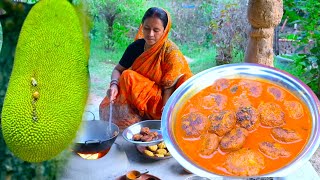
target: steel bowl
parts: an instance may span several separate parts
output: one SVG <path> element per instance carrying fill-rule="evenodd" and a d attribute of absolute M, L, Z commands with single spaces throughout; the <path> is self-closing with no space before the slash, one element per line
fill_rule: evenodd
<path fill-rule="evenodd" d="M 178 145 L 174 133 L 174 127 L 178 111 L 190 98 L 201 90 L 213 84 L 217 80 L 223 78 L 258 78 L 282 86 L 291 92 L 307 105 L 311 114 L 312 120 L 312 130 L 306 145 L 300 154 L 291 162 L 285 166 L 275 171 L 266 174 L 258 175 L 264 177 L 284 177 L 297 170 L 305 164 L 313 155 L 319 146 L 320 142 L 320 132 L 319 134 L 320 126 L 320 103 L 318 99 L 311 89 L 301 81 L 293 76 L 285 72 L 278 69 L 257 64 L 245 63 L 240 63 L 238 64 L 231 64 L 214 67 L 197 74 L 180 86 L 171 96 L 165 106 L 161 119 L 166 119 L 166 121 L 162 121 L 161 128 L 162 126 L 162 134 L 166 145 L 172 156 L 185 168 L 195 174 L 203 177 L 214 178 L 220 177 L 221 175 L 211 172 L 203 168 L 196 164 L 190 159 L 188 157 Z"/>
<path fill-rule="evenodd" d="M 122 134 L 125 140 L 126 140 L 131 143 L 141 146 L 149 146 L 159 144 L 163 139 L 161 129 L 161 120 L 146 120 L 134 124 L 125 129 Z M 152 141 L 146 142 L 139 141 L 135 141 L 132 139 L 134 134 L 136 134 L 140 133 L 142 127 L 149 127 L 150 131 L 157 131 L 158 133 L 158 138 Z"/>

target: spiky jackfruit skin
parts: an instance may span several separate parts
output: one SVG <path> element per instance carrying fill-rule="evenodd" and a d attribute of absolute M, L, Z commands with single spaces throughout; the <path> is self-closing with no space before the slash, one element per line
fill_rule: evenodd
<path fill-rule="evenodd" d="M 19 38 L 16 51 L 13 69 L 10 79 L 6 95 L 2 112 L 2 126 L 4 139 L 8 147 L 16 156 L 25 161 L 34 162 L 39 162 L 51 159 L 67 148 L 75 137 L 82 120 L 82 116 L 86 103 L 89 87 L 88 83 L 89 79 L 87 53 L 85 42 L 79 20 L 73 6 L 66 0 L 40 0 L 30 11 L 23 25 Z"/>

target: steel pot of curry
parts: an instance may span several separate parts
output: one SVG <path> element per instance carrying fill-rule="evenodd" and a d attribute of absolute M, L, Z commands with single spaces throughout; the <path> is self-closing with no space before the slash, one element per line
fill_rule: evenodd
<path fill-rule="evenodd" d="M 284 177 L 302 167 L 312 156 L 320 144 L 319 134 L 320 126 L 320 104 L 318 99 L 311 89 L 300 80 L 287 73 L 274 68 L 256 64 L 242 63 L 218 66 L 198 73 L 183 84 L 175 91 L 166 104 L 162 116 L 162 132 L 165 144 L 172 155 L 184 168 L 200 176 L 211 178 L 219 176 L 238 177 Z"/>

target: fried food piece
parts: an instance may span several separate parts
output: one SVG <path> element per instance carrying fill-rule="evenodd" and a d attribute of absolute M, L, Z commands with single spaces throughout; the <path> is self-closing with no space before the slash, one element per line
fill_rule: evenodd
<path fill-rule="evenodd" d="M 220 142 L 220 148 L 221 150 L 229 152 L 230 151 L 235 151 L 242 148 L 244 143 L 245 143 L 246 137 L 248 135 L 248 131 L 247 130 L 243 128 L 238 127 L 232 130 L 223 137 Z"/>
<path fill-rule="evenodd" d="M 156 138 L 158 137 L 158 133 L 159 132 L 155 131 L 150 133 Z"/>
<path fill-rule="evenodd" d="M 166 155 L 162 154 L 155 154 L 156 157 L 164 157 Z"/>
<path fill-rule="evenodd" d="M 182 127 L 185 132 L 186 136 L 189 137 L 197 138 L 198 137 L 205 131 L 209 124 L 209 121 L 206 116 L 200 113 L 196 112 L 192 112 L 187 114 L 182 117 Z"/>
<path fill-rule="evenodd" d="M 219 144 L 219 138 L 216 134 L 212 133 L 208 133 L 204 135 L 203 135 L 201 139 L 203 139 L 203 142 L 200 148 L 200 154 L 205 156 L 209 156 L 210 155 L 218 148 Z"/>
<path fill-rule="evenodd" d="M 151 146 L 147 146 L 147 148 L 151 151 L 155 152 L 158 148 L 158 146 L 157 145 L 153 145 Z"/>
<path fill-rule="evenodd" d="M 143 135 L 147 135 L 151 132 L 150 131 L 149 127 L 142 127 L 140 131 L 140 134 Z"/>
<path fill-rule="evenodd" d="M 148 156 L 161 158 L 167 156 L 171 156 L 171 155 L 168 150 L 167 150 L 165 145 L 164 142 L 162 142 L 160 143 L 155 145 L 149 146 L 144 150 L 144 154 L 148 155 Z"/>
<path fill-rule="evenodd" d="M 215 133 L 219 136 L 224 136 L 225 134 L 233 129 L 236 123 L 235 114 L 231 111 L 225 110 L 227 111 L 221 111 L 217 113 L 212 114 L 207 118 L 209 119 L 211 124 L 209 128 L 209 132 L 211 133 Z"/>
<path fill-rule="evenodd" d="M 259 125 L 260 120 L 259 115 L 257 111 L 254 107 L 248 106 L 250 107 L 245 107 L 239 108 L 237 112 L 236 113 L 236 118 L 237 122 L 241 125 L 239 126 L 242 127 L 248 130 L 249 131 L 251 131 L 257 128 Z"/>
<path fill-rule="evenodd" d="M 155 131 L 153 132 L 152 133 L 148 127 L 142 127 L 140 131 L 140 133 L 136 134 L 133 135 L 132 139 L 135 141 L 149 142 L 155 139 L 157 139 L 158 135 L 158 132 Z"/>
<path fill-rule="evenodd" d="M 167 153 L 167 150 L 165 149 L 157 149 L 156 152 L 158 154 L 163 154 L 163 155 Z"/>
<path fill-rule="evenodd" d="M 294 119 L 299 119 L 304 116 L 304 113 L 303 108 L 301 104 L 302 103 L 300 103 L 296 101 L 285 101 L 284 104 L 286 108 L 286 110 L 287 110 L 290 117 Z"/>
<path fill-rule="evenodd" d="M 247 90 L 248 91 L 248 95 L 253 96 L 251 97 L 256 97 L 256 98 L 261 96 L 262 90 L 262 86 L 260 82 L 258 82 L 250 80 L 241 80 L 239 83 L 239 84 L 242 88 Z"/>
<path fill-rule="evenodd" d="M 149 135 L 152 136 L 152 140 L 154 140 L 158 138 L 158 132 L 154 131 L 155 132 L 149 132 L 148 136 Z"/>
<path fill-rule="evenodd" d="M 233 175 L 240 176 L 251 176 L 258 175 L 261 170 L 264 169 L 265 165 L 264 158 L 260 153 L 254 151 L 247 148 L 244 148 L 237 151 L 227 154 L 226 160 L 224 164 L 223 165 L 226 169 L 228 171 Z"/>
<path fill-rule="evenodd" d="M 132 138 L 134 141 L 140 141 L 143 136 L 140 134 L 134 134 Z"/>
<path fill-rule="evenodd" d="M 283 101 L 285 96 L 285 92 L 282 90 L 276 87 L 272 86 L 270 86 L 269 88 L 268 86 L 267 92 L 273 96 L 275 100 L 279 101 Z"/>
<path fill-rule="evenodd" d="M 153 135 L 149 134 L 147 135 L 145 135 L 141 137 L 141 141 L 144 142 L 149 142 L 153 140 L 154 139 Z"/>
<path fill-rule="evenodd" d="M 144 152 L 147 156 L 154 157 L 154 153 L 153 152 L 146 149 L 145 148 Z"/>
<path fill-rule="evenodd" d="M 219 79 L 216 81 L 215 82 L 213 85 L 213 88 L 217 91 L 222 91 L 227 88 L 228 88 L 230 84 L 228 79 L 222 79 L 224 78 L 220 79 Z"/>
<path fill-rule="evenodd" d="M 280 157 L 289 157 L 291 155 L 290 152 L 286 151 L 280 144 L 276 143 L 275 143 L 264 141 L 259 143 L 259 150 L 268 157 L 270 157 L 272 159 L 278 159 Z"/>
<path fill-rule="evenodd" d="M 281 108 L 278 104 L 271 102 L 267 102 L 269 103 L 263 103 L 259 105 L 259 109 L 260 115 L 261 124 L 268 127 L 272 127 L 283 126 L 285 123 L 285 118 L 284 120 L 285 114 Z"/>
<path fill-rule="evenodd" d="M 227 96 L 223 95 L 224 94 L 214 93 L 209 94 L 211 95 L 204 96 L 202 100 L 203 103 L 202 107 L 205 109 L 211 109 L 215 111 L 219 111 L 223 110 L 226 106 L 227 102 Z"/>
<path fill-rule="evenodd" d="M 165 149 L 166 147 L 165 143 L 163 142 L 162 142 L 157 145 L 159 149 Z"/>
<path fill-rule="evenodd" d="M 297 142 L 303 139 L 301 137 L 296 131 L 293 130 L 279 127 L 275 127 L 277 128 L 273 128 L 271 131 L 272 136 L 277 140 L 284 143 L 292 143 Z"/>
<path fill-rule="evenodd" d="M 251 103 L 248 98 L 246 94 L 247 93 L 243 93 L 238 96 L 236 96 L 233 98 L 233 102 L 235 109 L 239 109 L 244 107 L 248 107 L 252 106 Z"/>

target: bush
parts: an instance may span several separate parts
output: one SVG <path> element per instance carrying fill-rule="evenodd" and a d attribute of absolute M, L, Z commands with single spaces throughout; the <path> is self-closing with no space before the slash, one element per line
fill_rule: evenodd
<path fill-rule="evenodd" d="M 106 1 L 96 0 L 86 0 L 89 6 L 89 12 L 93 18 L 94 25 L 91 32 L 91 36 L 92 40 L 96 40 L 100 41 L 106 50 L 110 50 L 121 49 L 126 48 L 128 44 L 132 42 L 135 35 L 141 22 L 141 19 L 145 10 L 146 10 L 145 5 L 146 5 L 145 0 L 110 0 Z"/>
<path fill-rule="evenodd" d="M 301 73 L 311 78 L 305 82 L 320 98 L 320 20 L 319 16 L 320 12 L 320 4 L 319 0 L 288 0 L 284 2 L 285 16 L 288 16 L 290 25 L 296 23 L 301 27 L 296 35 L 298 40 L 296 44 L 297 48 L 296 53 L 301 52 L 299 51 L 307 46 L 311 46 L 310 51 L 306 53 L 300 54 L 296 54 L 292 57 L 295 61 L 295 66 L 300 67 Z"/>
<path fill-rule="evenodd" d="M 212 14 L 212 19 L 211 26 L 214 36 L 214 42 L 217 48 L 217 53 L 216 64 L 218 65 L 231 63 L 234 57 L 239 57 L 244 58 L 244 53 L 246 49 L 248 41 L 248 35 L 249 25 L 246 14 L 247 10 L 247 5 L 246 1 L 242 0 L 235 0 L 233 1 L 220 2 L 218 1 L 214 3 L 215 8 Z M 238 63 L 239 59 L 236 60 Z"/>

